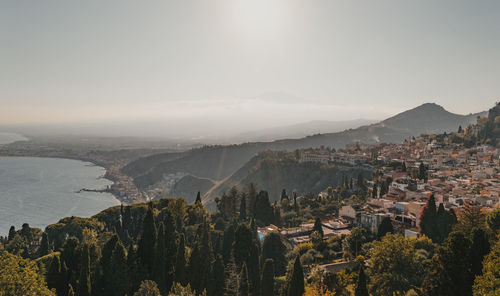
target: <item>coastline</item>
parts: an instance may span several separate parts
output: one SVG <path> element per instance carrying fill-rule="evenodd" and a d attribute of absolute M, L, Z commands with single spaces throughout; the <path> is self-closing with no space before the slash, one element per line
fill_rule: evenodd
<path fill-rule="evenodd" d="M 107 185 L 107 188 L 101 189 L 97 189 L 81 188 L 74 193 L 86 192 L 103 193 L 107 193 L 111 194 L 116 201 L 120 204 L 124 203 L 111 189 L 112 185 L 116 185 L 116 181 L 106 177 L 110 169 L 106 167 L 88 159 L 71 157 L 47 156 L 42 156 L 20 155 L 8 155 L 0 153 L 0 158 L 38 158 L 53 159 L 68 160 L 77 161 L 81 162 L 83 166 L 89 166 L 101 168 L 105 170 L 104 174 L 100 175 L 95 179 L 104 179 L 112 183 L 111 185 Z"/>

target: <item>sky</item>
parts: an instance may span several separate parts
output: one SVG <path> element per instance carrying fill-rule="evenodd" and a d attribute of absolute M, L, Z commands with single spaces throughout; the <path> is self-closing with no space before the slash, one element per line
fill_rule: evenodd
<path fill-rule="evenodd" d="M 500 1 L 378 1 L 286 0 L 110 1 L 0 0 L 0 124 L 57 125 L 163 121 L 180 130 L 183 123 L 231 129 L 253 129 L 316 120 L 381 119 L 427 102 L 434 102 L 455 113 L 467 114 L 487 110 L 500 98 Z"/>

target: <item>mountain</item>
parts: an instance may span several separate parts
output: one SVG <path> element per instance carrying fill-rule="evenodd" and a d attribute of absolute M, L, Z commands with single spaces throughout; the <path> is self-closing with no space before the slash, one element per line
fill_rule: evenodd
<path fill-rule="evenodd" d="M 141 189 L 153 188 L 167 176 L 178 173 L 182 173 L 213 180 L 215 184 L 230 176 L 261 151 L 270 150 L 286 150 L 291 151 L 296 149 L 325 146 L 337 148 L 344 148 L 348 143 L 361 142 L 370 144 L 382 142 L 400 142 L 411 136 L 417 136 L 421 134 L 450 132 L 458 130 L 459 125 L 463 127 L 476 122 L 477 116 L 486 116 L 487 112 L 465 115 L 453 114 L 437 104 L 428 103 L 396 115 L 381 122 L 339 132 L 313 135 L 298 139 L 286 139 L 269 142 L 253 142 L 235 145 L 208 146 L 191 150 L 180 154 L 166 153 L 139 159 L 124 167 L 123 172 L 133 177 L 136 185 Z"/>
<path fill-rule="evenodd" d="M 360 119 L 354 120 L 337 121 L 317 120 L 291 125 L 264 129 L 244 133 L 234 136 L 233 139 L 238 142 L 261 141 L 272 141 L 278 139 L 296 139 L 305 137 L 309 135 L 338 132 L 348 129 L 355 128 L 377 122 L 376 120 Z"/>

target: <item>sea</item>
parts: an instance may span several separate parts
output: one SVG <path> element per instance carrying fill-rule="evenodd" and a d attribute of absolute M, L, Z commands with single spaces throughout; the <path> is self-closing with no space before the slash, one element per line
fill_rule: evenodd
<path fill-rule="evenodd" d="M 12 225 L 17 229 L 21 228 L 23 223 L 27 223 L 31 226 L 43 229 L 48 225 L 56 223 L 62 218 L 70 216 L 89 217 L 111 206 L 119 205 L 119 201 L 111 193 L 104 193 L 80 191 L 82 189 L 103 189 L 112 184 L 112 182 L 104 178 L 105 169 L 88 162 L 75 160 L 52 158 L 26 157 L 0 157 L 0 235 L 5 236 Z M 24 140 L 22 136 L 13 137 L 10 133 L 8 137 L 12 141 Z M 0 134 L 0 143 L 5 144 L 10 142 Z"/>

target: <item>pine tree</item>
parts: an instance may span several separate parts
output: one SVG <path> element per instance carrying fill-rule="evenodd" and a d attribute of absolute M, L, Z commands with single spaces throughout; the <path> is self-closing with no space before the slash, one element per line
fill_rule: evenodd
<path fill-rule="evenodd" d="M 45 231 L 42 235 L 42 237 L 40 245 L 38 252 L 38 255 L 41 257 L 47 255 L 49 252 L 49 246 L 48 237 L 46 232 Z"/>
<path fill-rule="evenodd" d="M 262 273 L 261 282 L 261 296 L 273 296 L 274 294 L 274 264 L 272 259 L 266 259 L 264 265 Z"/>
<path fill-rule="evenodd" d="M 78 289 L 78 295 L 81 296 L 90 296 L 91 294 L 91 289 L 90 268 L 89 247 L 86 243 L 83 246 L 81 259 L 82 257 L 81 265 L 79 282 Z"/>
<path fill-rule="evenodd" d="M 249 294 L 249 287 L 248 274 L 247 267 L 245 263 L 243 263 L 240 274 L 238 282 L 238 296 L 248 296 Z"/>
<path fill-rule="evenodd" d="M 126 294 L 128 289 L 127 284 L 129 280 L 128 275 L 126 252 L 125 248 L 120 240 L 116 244 L 112 254 L 110 270 L 111 271 L 110 280 L 110 284 L 112 288 L 112 294 L 109 295 L 121 296 Z"/>
<path fill-rule="evenodd" d="M 357 283 L 355 291 L 355 296 L 369 296 L 366 283 L 366 276 L 364 272 L 364 270 L 362 266 L 360 266 L 360 269 Z"/>
<path fill-rule="evenodd" d="M 152 274 L 154 263 L 155 258 L 154 256 L 157 237 L 157 232 L 154 220 L 152 208 L 153 207 L 149 206 L 145 216 L 143 220 L 142 229 L 142 233 L 138 245 L 138 257 L 141 263 L 144 267 L 147 273 L 146 278 Z"/>
<path fill-rule="evenodd" d="M 303 295 L 305 291 L 304 282 L 304 275 L 302 266 L 300 260 L 300 256 L 299 254 L 296 258 L 291 274 L 289 283 L 287 284 L 288 288 L 288 291 L 287 296 L 301 296 Z"/>

